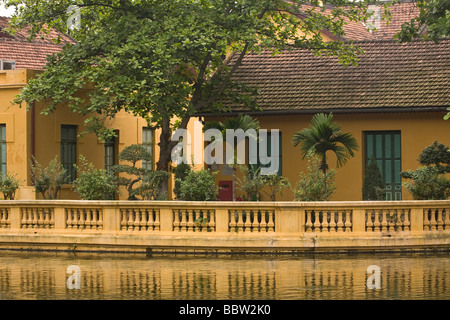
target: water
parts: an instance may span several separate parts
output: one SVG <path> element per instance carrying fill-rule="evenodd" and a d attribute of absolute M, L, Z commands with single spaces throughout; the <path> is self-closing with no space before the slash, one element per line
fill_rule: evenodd
<path fill-rule="evenodd" d="M 450 300 L 450 254 L 403 254 L 286 256 L 279 257 L 267 256 L 157 256 L 89 254 L 0 252 L 0 299 L 5 300 L 137 300 L 317 300 L 362 300 L 395 299 Z M 380 277 L 376 279 L 377 274 L 370 270 L 368 266 L 376 266 L 380 272 Z M 380 288 L 373 288 L 378 283 Z"/>

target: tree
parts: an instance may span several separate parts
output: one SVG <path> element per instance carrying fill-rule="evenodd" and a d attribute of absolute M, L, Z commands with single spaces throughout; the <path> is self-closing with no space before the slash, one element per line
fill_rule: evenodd
<path fill-rule="evenodd" d="M 247 201 L 251 201 L 255 198 L 258 200 L 260 197 L 260 193 L 264 186 L 264 179 L 260 172 L 260 167 L 256 168 L 250 166 L 244 165 L 238 165 L 237 167 L 242 173 L 242 179 L 234 175 L 233 176 L 236 183 L 236 187 L 245 193 Z"/>
<path fill-rule="evenodd" d="M 117 180 L 115 176 L 107 173 L 105 169 L 97 169 L 93 164 L 88 162 L 86 158 L 82 155 L 79 155 L 80 166 L 76 166 L 79 175 L 77 179 L 73 181 L 73 188 L 82 200 L 107 200 L 110 195 L 116 193 L 118 190 Z"/>
<path fill-rule="evenodd" d="M 385 183 L 376 160 L 372 155 L 370 162 L 366 168 L 363 186 L 363 200 L 385 200 Z"/>
<path fill-rule="evenodd" d="M 249 136 L 256 140 L 257 138 L 257 133 L 260 127 L 259 125 L 259 121 L 255 119 L 248 115 L 239 114 L 237 118 L 228 118 L 223 121 L 211 121 L 206 123 L 204 127 L 205 131 L 209 129 L 217 129 L 221 132 L 223 137 L 223 141 L 227 140 L 226 139 L 226 134 L 227 130 L 236 130 L 240 129 L 249 134 Z M 231 166 L 232 170 L 233 188 L 233 201 L 237 200 L 236 199 L 236 188 L 233 186 L 236 186 L 237 160 L 237 152 L 235 148 L 235 152 L 233 162 Z M 226 141 L 226 143 L 234 144 L 234 141 Z M 251 131 L 248 130 L 255 130 L 255 135 L 253 136 Z"/>
<path fill-rule="evenodd" d="M 195 171 L 194 170 L 190 171 L 184 180 L 180 182 L 180 200 L 191 201 L 213 201 L 217 199 L 219 189 L 216 185 L 215 180 L 215 173 L 207 169 L 202 168 L 202 169 Z"/>
<path fill-rule="evenodd" d="M 404 42 L 410 41 L 415 38 L 430 39 L 438 43 L 441 38 L 450 36 L 450 0 L 419 0 L 416 5 L 420 10 L 419 16 L 403 24 L 401 30 L 395 37 Z"/>
<path fill-rule="evenodd" d="M 347 20 L 364 22 L 372 14 L 366 5 L 374 1 L 329 0 L 328 4 L 337 6 L 330 14 L 317 9 L 320 5 L 318 0 L 313 0 L 305 6 L 303 0 L 239 0 L 176 0 L 168 1 L 146 0 L 89 0 L 76 2 L 81 14 L 81 28 L 70 29 L 70 36 L 75 40 L 75 44 L 66 44 L 61 52 L 50 57 L 43 71 L 37 78 L 30 81 L 13 102 L 30 106 L 35 102 L 45 102 L 41 113 L 48 114 L 64 105 L 70 110 L 86 117 L 86 132 L 96 132 L 103 141 L 115 135 L 112 129 L 105 128 L 104 120 L 115 117 L 118 112 L 123 110 L 147 120 L 149 126 L 161 129 L 159 158 L 156 170 L 168 171 L 172 150 L 178 142 L 171 139 L 171 134 L 176 128 L 185 129 L 192 115 L 205 111 L 221 113 L 229 110 L 222 102 L 226 97 L 240 102 L 250 109 L 256 109 L 257 88 L 234 82 L 233 75 L 241 64 L 246 54 L 270 50 L 276 54 L 293 47 L 309 49 L 318 54 L 338 56 L 341 64 L 356 64 L 362 51 L 357 45 L 341 40 L 328 42 L 322 38 L 321 31 L 326 29 L 338 36 L 346 35 L 343 28 Z M 50 1 L 24 0 L 2 0 L 5 4 L 16 7 L 16 11 L 10 22 L 12 30 L 30 27 L 30 38 L 54 29 L 67 33 L 68 7 L 74 4 L 73 0 Z M 85 95 L 77 94 L 84 88 L 89 88 Z"/>
<path fill-rule="evenodd" d="M 307 172 L 301 172 L 299 181 L 297 183 L 294 189 L 294 197 L 295 201 L 326 201 L 330 199 L 335 189 L 334 183 L 335 175 L 335 170 L 332 169 L 324 173 L 321 168 L 321 162 L 320 157 L 310 151 L 306 156 L 308 163 Z"/>
<path fill-rule="evenodd" d="M 263 189 L 263 192 L 267 194 L 270 197 L 271 201 L 276 201 L 276 194 L 278 193 L 282 194 L 283 189 L 292 187 L 288 179 L 277 174 L 271 174 L 273 175 L 269 175 L 263 176 L 264 184 L 268 187 L 269 191 L 270 192 L 268 192 Z"/>
<path fill-rule="evenodd" d="M 123 176 L 119 178 L 119 185 L 126 186 L 128 193 L 128 200 L 136 200 L 136 192 L 138 191 L 133 188 L 135 184 L 143 180 L 144 176 L 146 175 L 149 170 L 137 166 L 137 163 L 143 161 L 149 161 L 152 159 L 151 155 L 142 145 L 138 144 L 134 144 L 124 148 L 120 153 L 118 158 L 121 161 L 131 162 L 131 165 L 123 164 L 117 164 L 112 167 L 112 171 L 118 173 L 125 173 L 129 176 L 135 176 L 131 178 Z"/>
<path fill-rule="evenodd" d="M 424 149 L 420 155 L 418 161 L 422 166 L 415 170 L 408 170 L 400 173 L 400 176 L 405 179 L 410 179 L 412 182 L 404 182 L 403 184 L 411 193 L 414 199 L 419 200 L 444 200 L 450 198 L 450 181 L 446 176 L 450 171 L 450 166 L 449 147 L 436 141 L 434 143 Z"/>
<path fill-rule="evenodd" d="M 328 115 L 321 113 L 313 116 L 310 127 L 302 129 L 294 134 L 292 140 L 295 147 L 299 145 L 303 155 L 303 159 L 311 152 L 321 157 L 320 167 L 325 177 L 328 169 L 327 158 L 327 152 L 330 151 L 335 153 L 337 160 L 337 167 L 343 166 L 349 158 L 354 156 L 354 152 L 359 149 L 356 139 L 349 133 L 343 133 L 340 126 L 337 122 L 333 121 L 333 117 L 332 112 Z"/>
<path fill-rule="evenodd" d="M 30 162 L 31 172 L 31 176 L 33 184 L 37 193 L 40 193 L 44 199 L 57 199 L 59 195 L 61 189 L 64 184 L 68 183 L 69 179 L 67 175 L 67 170 L 62 167 L 61 163 L 57 159 L 57 155 L 53 160 L 51 160 L 49 164 L 46 168 L 42 168 L 42 166 L 33 156 Z"/>
<path fill-rule="evenodd" d="M 20 182 L 15 175 L 13 175 L 9 173 L 4 173 L 0 172 L 0 192 L 2 193 L 5 200 L 14 200 L 15 194 L 17 190 L 19 187 Z"/>

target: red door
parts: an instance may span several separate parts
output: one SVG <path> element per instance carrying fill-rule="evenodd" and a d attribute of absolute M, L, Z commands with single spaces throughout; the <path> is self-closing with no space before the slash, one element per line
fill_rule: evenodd
<path fill-rule="evenodd" d="M 219 181 L 219 188 L 220 186 L 219 193 L 219 200 L 222 201 L 232 201 L 233 199 L 233 188 L 232 181 Z"/>

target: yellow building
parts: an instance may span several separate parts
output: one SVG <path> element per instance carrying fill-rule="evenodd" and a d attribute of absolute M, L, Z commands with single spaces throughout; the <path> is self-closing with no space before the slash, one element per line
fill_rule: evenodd
<path fill-rule="evenodd" d="M 313 115 L 317 113 L 333 113 L 336 121 L 342 125 L 342 131 L 351 133 L 358 140 L 359 150 L 342 168 L 337 169 L 336 184 L 337 189 L 331 200 L 362 200 L 362 190 L 365 167 L 372 155 L 376 157 L 387 187 L 387 200 L 411 199 L 411 195 L 403 188 L 399 172 L 419 167 L 417 159 L 422 150 L 436 140 L 446 145 L 450 145 L 450 123 L 443 118 L 450 103 L 450 40 L 446 39 L 439 43 L 416 41 L 406 44 L 399 44 L 392 40 L 376 40 L 356 42 L 366 53 L 360 57 L 359 65 L 346 67 L 338 64 L 335 58 L 317 57 L 305 50 L 294 50 L 275 56 L 269 53 L 258 55 L 248 55 L 238 69 L 234 79 L 258 87 L 260 91 L 259 104 L 263 111 L 251 112 L 238 105 L 232 105 L 233 112 L 226 116 L 235 116 L 240 113 L 252 115 L 259 120 L 261 128 L 269 130 L 278 129 L 281 134 L 279 174 L 288 178 L 293 186 L 298 181 L 300 171 L 306 171 L 306 164 L 298 147 L 293 147 L 292 138 L 294 133 L 309 126 Z M 222 167 L 217 178 L 220 184 L 230 184 L 232 179 L 226 169 Z M 205 121 L 223 119 L 224 115 L 203 114 Z M 293 190 L 287 190 L 279 200 L 293 200 Z M 328 156 L 329 168 L 336 168 L 336 162 L 331 151 Z"/>
<path fill-rule="evenodd" d="M 416 42 L 406 45 L 399 45 L 390 40 L 396 29 L 417 11 L 411 10 L 411 4 L 402 4 L 395 8 L 391 24 L 371 33 L 361 24 L 348 23 L 345 27 L 348 40 L 365 40 L 359 43 L 367 50 L 358 67 L 342 67 L 334 58 L 316 57 L 306 51 L 298 50 L 272 57 L 268 55 L 247 56 L 235 77 L 260 87 L 262 113 L 253 113 L 265 129 L 278 129 L 282 132 L 281 173 L 295 185 L 300 171 L 306 170 L 306 162 L 301 160 L 300 151 L 291 144 L 293 133 L 309 125 L 312 115 L 319 112 L 333 112 L 337 121 L 341 123 L 344 131 L 352 133 L 358 140 L 360 150 L 337 174 L 337 190 L 332 200 L 360 200 L 364 170 L 371 146 L 373 152 L 382 152 L 378 159 L 383 165 L 383 173 L 391 188 L 389 199 L 410 199 L 410 195 L 402 188 L 397 172 L 418 167 L 417 158 L 422 149 L 436 140 L 449 145 L 449 124 L 441 119 L 449 105 L 449 61 L 450 43 L 447 39 L 438 45 Z M 36 40 L 30 43 L 25 41 L 25 35 L 19 32 L 14 37 L 0 32 L 0 164 L 1 171 L 17 174 L 22 183 L 16 198 L 23 199 L 34 198 L 29 162 L 33 155 L 44 167 L 56 156 L 75 178 L 75 172 L 71 171 L 80 154 L 99 168 L 107 168 L 118 162 L 117 156 L 126 146 L 136 143 L 142 144 L 153 153 L 153 160 L 145 165 L 153 168 L 158 158 L 158 133 L 147 127 L 146 121 L 123 112 L 107 124 L 118 132 L 118 138 L 103 144 L 94 134 L 78 137 L 84 126 L 84 118 L 68 110 L 60 109 L 50 116 L 41 115 L 39 102 L 30 110 L 11 105 L 11 101 L 45 63 L 45 56 L 62 49 L 49 40 Z M 61 199 L 77 198 L 69 183 L 62 190 Z M 230 177 L 226 169 L 221 168 L 217 183 L 228 184 Z M 278 200 L 293 200 L 292 190 L 288 190 Z M 338 39 L 324 29 L 324 39 L 332 41 Z M 234 105 L 235 112 L 226 116 L 233 116 L 245 111 Z M 210 114 L 201 114 L 206 121 L 218 118 Z M 0 17 L 0 28 L 6 27 L 7 19 Z M 334 161 L 330 154 L 329 163 L 332 168 Z M 126 193 L 122 192 L 120 198 L 126 198 Z M 62 42 L 73 41 L 67 37 Z M 389 144 L 391 152 L 386 151 Z M 189 128 L 193 130 L 192 121 Z"/>

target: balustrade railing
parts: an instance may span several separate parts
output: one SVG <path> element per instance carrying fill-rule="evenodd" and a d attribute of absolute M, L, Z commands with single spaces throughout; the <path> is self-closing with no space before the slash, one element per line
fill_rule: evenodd
<path fill-rule="evenodd" d="M 50 232 L 61 232 L 68 231 L 72 234 L 77 232 L 149 234 L 164 233 L 190 233 L 194 234 L 219 233 L 270 236 L 278 234 L 289 235 L 332 235 L 346 237 L 352 234 L 382 235 L 386 233 L 397 234 L 408 232 L 425 233 L 450 232 L 450 200 L 441 201 L 349 202 L 217 202 L 141 201 L 82 201 L 58 200 L 54 201 L 38 200 L 33 201 L 9 200 L 0 202 L 0 233 L 29 229 Z"/>

